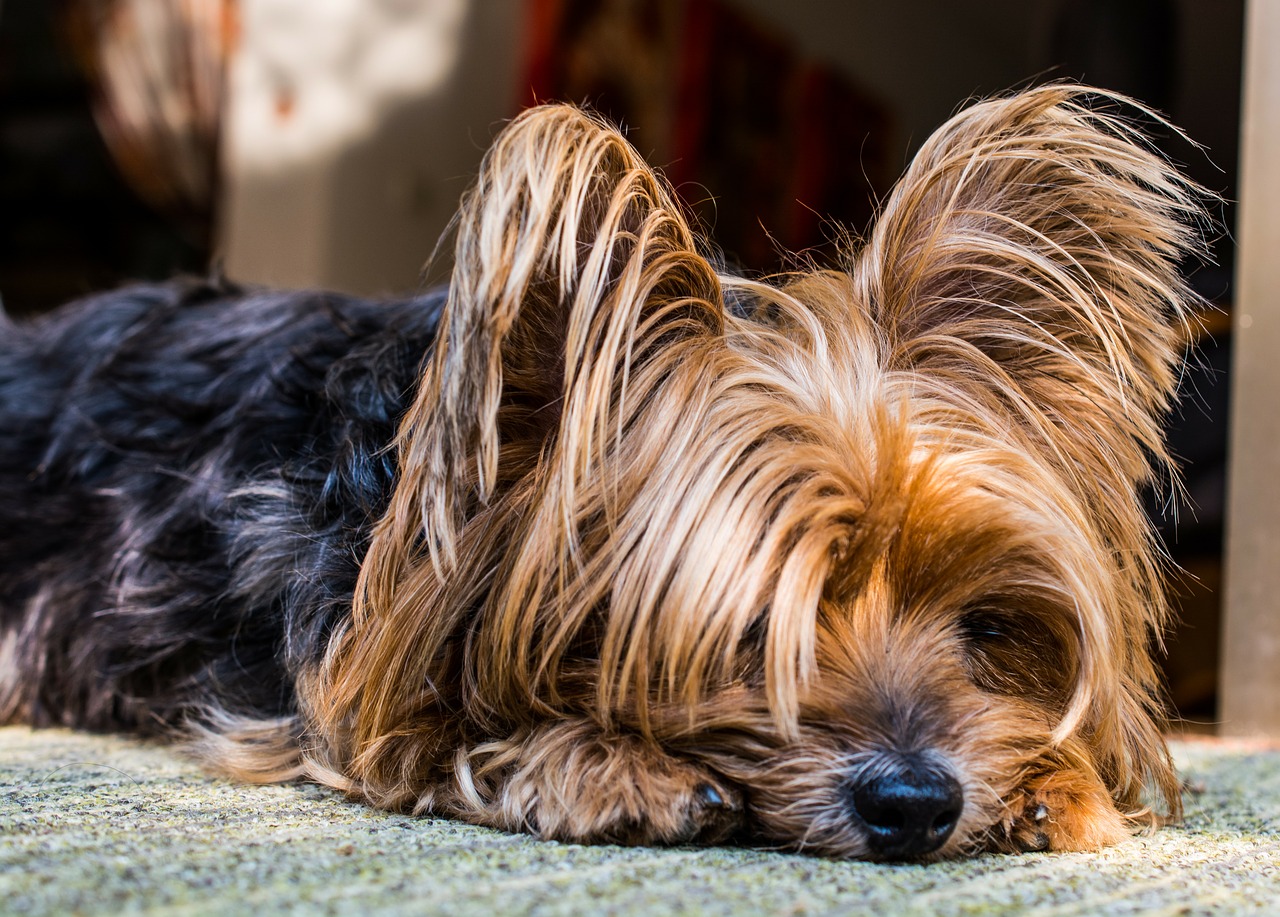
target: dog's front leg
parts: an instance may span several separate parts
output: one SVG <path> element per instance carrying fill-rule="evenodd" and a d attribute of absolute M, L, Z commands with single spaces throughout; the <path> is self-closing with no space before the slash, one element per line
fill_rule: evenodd
<path fill-rule="evenodd" d="M 669 754 L 655 742 L 635 734 L 606 730 L 587 718 L 558 720 L 526 729 L 505 740 L 486 742 L 459 753 L 456 764 L 458 815 L 508 830 L 527 830 L 547 839 L 632 844 L 717 843 L 733 835 L 744 821 L 741 792 L 721 776 L 696 763 Z"/>

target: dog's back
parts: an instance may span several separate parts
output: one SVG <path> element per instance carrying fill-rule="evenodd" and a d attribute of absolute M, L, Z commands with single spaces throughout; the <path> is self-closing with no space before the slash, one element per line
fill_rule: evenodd
<path fill-rule="evenodd" d="M 369 524 L 381 513 L 392 482 L 393 457 L 384 451 L 433 337 L 442 296 L 377 304 L 329 294 L 250 292 L 215 284 L 185 282 L 132 288 L 89 298 L 30 324 L 5 323 L 0 336 L 0 720 L 100 728 L 164 729 L 216 696 L 234 708 L 268 716 L 290 706 L 293 685 L 285 673 L 307 655 L 349 602 Z M 286 633 L 284 606 L 296 612 Z"/>

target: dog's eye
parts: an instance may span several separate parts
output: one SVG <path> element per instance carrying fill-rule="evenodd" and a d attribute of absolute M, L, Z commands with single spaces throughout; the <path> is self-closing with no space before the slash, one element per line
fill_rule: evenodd
<path fill-rule="evenodd" d="M 966 648 L 966 665 L 974 683 L 991 692 L 1032 698 L 1055 705 L 1067 696 L 1074 671 L 1073 657 L 1051 624 L 1032 610 L 1016 611 L 984 607 L 968 611 L 959 618 L 958 629 Z"/>
<path fill-rule="evenodd" d="M 959 628 L 962 636 L 968 644 L 982 644 L 1007 638 L 1007 622 L 996 612 L 984 609 L 966 613 L 960 620 Z"/>

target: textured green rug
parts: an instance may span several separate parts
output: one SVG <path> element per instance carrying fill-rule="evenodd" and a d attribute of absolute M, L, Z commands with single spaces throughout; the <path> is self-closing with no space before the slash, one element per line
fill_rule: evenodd
<path fill-rule="evenodd" d="M 386 815 L 313 786 L 245 787 L 210 778 L 169 750 L 117 738 L 0 728 L 0 912 L 13 914 L 212 913 L 630 914 L 635 913 L 746 914 L 1280 914 L 1280 751 L 1249 744 L 1178 743 L 1175 753 L 1193 788 L 1184 824 L 1097 854 L 1023 855 L 926 866 L 880 866 L 750 850 L 592 847 L 547 843 L 445 821 Z"/>

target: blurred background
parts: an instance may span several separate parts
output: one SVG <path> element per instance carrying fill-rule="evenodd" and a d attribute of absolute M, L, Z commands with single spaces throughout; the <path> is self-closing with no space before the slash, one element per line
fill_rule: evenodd
<path fill-rule="evenodd" d="M 968 98 L 1053 79 L 1075 78 L 1133 95 L 1170 116 L 1203 150 L 1164 130 L 1156 139 L 1193 177 L 1224 197 L 1223 227 L 1233 226 L 1239 125 L 1243 0 L 552 0 L 0 0 L 0 296 L 11 315 L 41 311 L 83 293 L 134 280 L 221 269 L 235 280 L 340 289 L 366 294 L 403 292 L 428 282 L 421 270 L 501 121 L 539 100 L 585 101 L 627 128 L 632 142 L 664 172 L 734 266 L 759 274 L 785 267 L 787 251 L 828 259 L 834 224 L 861 231 L 921 140 Z M 1226 232 L 1214 243 L 1214 265 L 1189 265 L 1196 288 L 1223 311 L 1206 313 L 1198 367 L 1188 374 L 1171 436 L 1186 464 L 1190 504 L 1177 510 L 1153 496 L 1151 509 L 1184 575 L 1177 586 L 1182 623 L 1171 641 L 1167 668 L 1172 699 L 1187 719 L 1209 722 L 1216 714 L 1233 245 Z"/>

